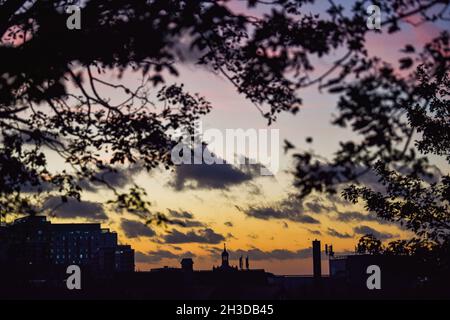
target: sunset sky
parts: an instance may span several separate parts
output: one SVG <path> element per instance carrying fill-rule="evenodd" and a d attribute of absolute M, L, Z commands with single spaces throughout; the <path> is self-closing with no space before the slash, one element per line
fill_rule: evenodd
<path fill-rule="evenodd" d="M 115 196 L 105 188 L 92 188 L 82 194 L 83 203 L 71 201 L 57 211 L 53 222 L 99 221 L 104 226 L 118 232 L 120 242 L 132 245 L 136 252 L 137 269 L 142 270 L 166 265 L 178 266 L 182 257 L 194 257 L 194 269 L 211 269 L 213 265 L 220 265 L 220 254 L 226 242 L 232 264 L 237 266 L 240 255 L 249 256 L 251 268 L 263 268 L 277 274 L 312 274 L 311 241 L 317 238 L 324 244 L 332 244 L 336 253 L 353 251 L 359 237 L 367 233 L 373 233 L 384 241 L 410 237 L 410 233 L 398 227 L 379 220 L 359 205 L 352 205 L 339 198 L 331 198 L 324 194 L 316 194 L 301 202 L 295 196 L 296 189 L 292 186 L 293 154 L 297 150 L 313 149 L 316 153 L 330 157 L 337 148 L 339 142 L 353 137 L 350 131 L 329 125 L 335 111 L 336 97 L 313 87 L 299 92 L 304 102 L 298 115 L 284 114 L 269 129 L 279 129 L 280 137 L 279 144 L 280 168 L 274 176 L 263 176 L 245 167 L 195 165 L 195 169 L 184 166 L 176 167 L 169 171 L 161 168 L 147 173 L 136 165 L 120 171 L 110 178 L 119 190 L 123 190 L 135 183 L 146 188 L 154 212 L 162 212 L 170 218 L 184 221 L 187 226 L 147 226 L 135 216 L 113 212 L 101 204 Z M 193 59 L 179 66 L 180 76 L 166 78 L 167 83 L 183 83 L 189 92 L 198 92 L 212 103 L 213 111 L 202 119 L 202 127 L 218 129 L 223 132 L 227 129 L 267 129 L 267 122 L 250 102 L 236 92 L 232 84 L 222 77 L 196 65 Z M 398 67 L 399 50 L 409 43 L 417 45 L 425 43 L 439 32 L 438 27 L 425 24 L 418 29 L 406 24 L 403 31 L 394 35 L 372 35 L 368 40 L 369 52 L 391 62 Z M 328 68 L 335 59 L 339 58 L 340 51 L 324 59 L 316 59 L 317 73 Z M 121 81 L 131 86 L 139 83 L 140 75 L 128 71 Z M 65 167 L 60 158 L 49 152 L 52 169 L 59 170 Z M 297 147 L 285 155 L 283 148 L 285 138 Z M 449 172 L 448 164 L 436 158 L 435 162 L 443 172 Z M 246 10 L 241 1 L 231 1 L 233 10 Z M 105 77 L 112 81 L 119 81 L 111 74 Z M 259 9 L 252 14 L 263 15 L 263 9 Z M 307 137 L 313 137 L 313 143 L 306 143 Z M 369 184 L 376 182 L 369 178 L 365 182 Z M 325 274 L 329 270 L 324 259 Z"/>

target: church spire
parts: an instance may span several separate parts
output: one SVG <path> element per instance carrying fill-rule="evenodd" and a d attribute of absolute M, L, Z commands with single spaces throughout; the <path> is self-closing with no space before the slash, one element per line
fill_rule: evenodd
<path fill-rule="evenodd" d="M 222 267 L 228 267 L 229 265 L 229 255 L 226 249 L 226 245 L 224 242 L 224 250 L 222 254 Z"/>

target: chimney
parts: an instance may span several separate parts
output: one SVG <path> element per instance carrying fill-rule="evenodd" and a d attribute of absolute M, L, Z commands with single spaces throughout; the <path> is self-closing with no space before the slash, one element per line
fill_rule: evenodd
<path fill-rule="evenodd" d="M 315 240 L 312 242 L 313 252 L 313 274 L 314 278 L 321 278 L 321 245 L 319 240 Z"/>

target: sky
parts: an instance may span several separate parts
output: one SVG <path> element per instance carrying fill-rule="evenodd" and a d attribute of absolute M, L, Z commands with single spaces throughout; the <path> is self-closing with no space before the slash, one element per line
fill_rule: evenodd
<path fill-rule="evenodd" d="M 183 165 L 170 170 L 158 169 L 147 173 L 134 166 L 126 168 L 110 178 L 120 190 L 125 190 L 134 183 L 144 187 L 152 204 L 152 211 L 165 213 L 169 218 L 184 222 L 186 226 L 148 226 L 133 215 L 114 212 L 102 204 L 107 199 L 112 199 L 114 194 L 103 188 L 93 188 L 83 193 L 83 202 L 70 201 L 56 212 L 52 222 L 69 222 L 96 221 L 118 233 L 120 242 L 132 245 L 136 252 L 137 270 L 144 270 L 164 266 L 178 266 L 182 257 L 193 257 L 195 269 L 209 269 L 220 264 L 220 255 L 225 242 L 230 254 L 231 265 L 238 265 L 239 256 L 249 256 L 250 268 L 261 268 L 276 274 L 306 275 L 312 273 L 311 240 L 320 239 L 323 244 L 333 244 L 335 252 L 343 254 L 353 251 L 359 237 L 367 233 L 373 233 L 384 241 L 411 237 L 410 233 L 397 226 L 379 220 L 370 213 L 365 211 L 361 204 L 353 205 L 339 199 L 320 194 L 314 194 L 302 203 L 295 196 L 295 189 L 292 185 L 293 155 L 295 151 L 312 149 L 319 154 L 330 157 L 337 148 L 339 142 L 354 137 L 350 131 L 334 127 L 330 124 L 335 111 L 336 97 L 319 91 L 315 86 L 302 91 L 303 106 L 297 115 L 282 114 L 276 122 L 268 128 L 267 122 L 253 105 L 235 91 L 234 87 L 224 78 L 196 65 L 190 60 L 179 67 L 180 77 L 167 78 L 167 82 L 183 83 L 189 92 L 198 92 L 214 105 L 212 111 L 201 120 L 203 128 L 219 129 L 222 133 L 227 129 L 279 129 L 279 145 L 277 149 L 280 159 L 280 169 L 272 176 L 262 176 L 250 167 L 193 165 Z M 424 43 L 438 33 L 439 27 L 424 24 L 419 30 L 405 24 L 404 31 L 393 36 L 371 34 L 367 40 L 371 55 L 378 55 L 395 64 L 400 56 L 399 51 L 407 43 Z M 122 80 L 128 85 L 138 84 L 140 76 L 128 71 Z M 49 152 L 52 168 L 57 170 L 65 167 L 60 158 Z M 317 61 L 318 72 L 326 68 L 339 54 Z M 282 151 L 284 139 L 294 143 L 295 149 L 286 154 Z M 246 10 L 240 1 L 231 1 L 233 10 Z M 449 171 L 447 163 L 436 161 L 443 171 Z M 328 273 L 327 258 L 323 256 L 323 272 Z M 306 143 L 306 137 L 313 137 L 313 143 Z M 258 10 L 255 14 L 263 14 L 264 10 Z M 114 74 L 109 74 L 114 82 Z"/>

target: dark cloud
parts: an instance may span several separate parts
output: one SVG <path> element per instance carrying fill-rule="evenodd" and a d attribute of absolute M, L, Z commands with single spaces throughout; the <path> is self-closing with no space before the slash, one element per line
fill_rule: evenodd
<path fill-rule="evenodd" d="M 214 164 L 210 165 L 206 164 L 183 164 L 176 167 L 174 181 L 170 184 L 175 190 L 180 191 L 186 189 L 227 189 L 232 186 L 237 185 L 254 179 L 251 173 L 242 171 L 235 167 L 229 164 Z"/>
<path fill-rule="evenodd" d="M 324 207 L 320 204 L 316 202 L 310 202 L 306 203 L 307 208 L 314 213 L 318 213 L 322 212 L 323 208 Z"/>
<path fill-rule="evenodd" d="M 175 254 L 167 250 L 157 250 L 155 251 L 150 251 L 146 253 L 138 252 L 135 255 L 135 260 L 136 262 L 147 263 L 155 263 L 160 261 L 164 259 L 175 259 L 179 260 L 182 258 L 192 258 L 196 255 L 190 252 L 189 251 L 182 254 Z"/>
<path fill-rule="evenodd" d="M 390 224 L 390 222 L 381 219 L 377 217 L 375 213 L 364 214 L 356 211 L 348 211 L 344 212 L 338 212 L 336 216 L 336 220 L 343 222 L 364 222 L 362 221 L 377 222 L 383 224 Z"/>
<path fill-rule="evenodd" d="M 358 178 L 358 182 L 368 187 L 377 192 L 381 192 L 384 193 L 385 191 L 385 187 L 379 182 L 380 178 L 376 173 L 375 171 L 371 169 L 366 169 L 368 168 L 360 166 L 355 169 L 354 169 L 357 175 L 361 174 L 362 172 L 366 172 Z"/>
<path fill-rule="evenodd" d="M 248 256 L 251 264 L 251 261 L 278 260 L 308 259 L 312 257 L 312 247 L 295 250 L 290 250 L 281 248 L 267 251 L 261 250 L 257 248 L 253 248 L 246 250 L 233 250 L 226 248 L 230 255 L 230 260 L 238 260 L 240 256 L 244 257 Z M 211 258 L 215 258 L 219 259 L 222 252 L 224 248 L 220 247 L 202 246 L 202 250 L 203 249 L 208 252 L 208 256 Z M 353 252 L 347 251 L 340 251 L 334 253 L 337 255 L 343 255 L 350 254 Z M 323 249 L 322 252 L 321 257 L 323 260 L 328 259 Z"/>
<path fill-rule="evenodd" d="M 366 166 L 351 164 L 331 166 L 332 165 L 321 163 L 323 164 L 319 164 L 320 169 L 328 173 L 333 173 L 334 177 L 336 181 L 346 181 L 340 185 L 340 190 L 348 185 L 345 172 L 351 172 L 356 176 L 355 183 L 363 185 L 377 192 L 384 194 L 386 193 L 386 187 L 380 182 L 380 177 L 375 170 Z M 431 175 L 425 174 L 420 174 L 420 178 L 429 183 L 434 183 L 438 181 L 442 175 L 441 171 L 438 167 L 434 166 L 430 168 Z M 407 175 L 413 172 L 413 168 L 404 166 L 400 167 L 395 165 L 394 169 L 400 174 Z M 328 197 L 331 201 L 334 197 L 334 203 L 349 204 L 349 202 L 337 195 Z M 308 171 L 308 167 L 304 166 L 301 170 Z"/>
<path fill-rule="evenodd" d="M 66 219 L 83 218 L 89 220 L 98 221 L 107 220 L 108 218 L 104 211 L 102 204 L 97 202 L 85 201 L 79 201 L 72 198 L 68 198 L 66 202 L 62 202 L 61 198 L 57 196 L 51 196 L 46 199 L 43 205 L 42 210 L 52 216 L 59 218 Z"/>
<path fill-rule="evenodd" d="M 199 164 L 195 164 L 195 158 L 193 150 L 190 164 L 181 164 L 175 166 L 175 173 L 174 180 L 168 184 L 178 191 L 186 189 L 224 189 L 226 190 L 233 186 L 248 182 L 256 177 L 261 175 L 261 170 L 266 168 L 260 164 L 252 164 L 249 160 L 245 158 L 244 163 L 238 166 L 231 165 L 224 160 L 211 153 L 216 159 L 216 163 L 210 164 L 206 164 L 202 159 L 198 159 Z M 260 193 L 259 188 L 253 191 L 253 193 Z"/>
<path fill-rule="evenodd" d="M 92 179 L 80 178 L 75 181 L 76 184 L 86 191 L 93 192 L 98 192 L 100 189 L 105 187 L 105 183 L 112 187 L 119 188 L 123 188 L 134 183 L 133 177 L 145 169 L 141 164 L 135 163 L 128 166 L 120 167 L 116 167 L 108 166 L 94 173 Z M 58 190 L 58 186 L 47 182 L 43 182 L 36 186 L 31 186 L 28 182 L 21 186 L 21 191 L 33 193 L 38 192 L 48 192 Z"/>
<path fill-rule="evenodd" d="M 154 263 L 166 258 L 169 259 L 174 259 L 178 256 L 169 251 L 165 250 L 160 250 L 158 251 L 146 253 L 138 252 L 135 253 L 135 260 L 136 262 L 147 263 Z"/>
<path fill-rule="evenodd" d="M 269 260 L 280 260 L 301 259 L 310 258 L 312 255 L 312 248 L 298 249 L 300 250 L 293 251 L 286 249 L 276 249 L 269 251 L 265 251 L 255 248 L 247 250 L 242 250 L 240 249 L 235 251 L 227 249 L 230 255 L 230 259 L 237 259 L 241 256 L 245 257 L 248 256 L 250 260 L 258 261 Z M 219 248 L 209 248 L 208 252 L 209 251 L 213 257 L 220 256 L 223 249 Z"/>
<path fill-rule="evenodd" d="M 149 237 L 152 237 L 156 235 L 155 231 L 152 230 L 149 226 L 144 223 L 138 221 L 125 219 L 121 219 L 121 228 L 127 238 Z"/>
<path fill-rule="evenodd" d="M 229 221 L 226 221 L 224 224 L 224 225 L 229 227 L 233 227 L 233 223 Z"/>
<path fill-rule="evenodd" d="M 176 224 L 182 227 L 186 227 L 190 228 L 197 227 L 203 227 L 207 226 L 203 223 L 194 219 L 194 215 L 191 213 L 187 211 L 179 211 L 168 209 L 169 214 L 168 215 L 171 222 L 171 223 Z"/>
<path fill-rule="evenodd" d="M 312 234 L 317 235 L 321 235 L 322 234 L 321 231 L 317 230 L 307 229 L 309 233 L 310 232 Z"/>
<path fill-rule="evenodd" d="M 238 239 L 231 233 L 227 233 L 226 238 L 227 239 Z"/>
<path fill-rule="evenodd" d="M 318 166 L 319 170 L 314 169 L 313 171 L 316 176 L 323 173 L 330 174 L 333 176 L 333 180 L 342 187 L 346 187 L 348 179 L 347 177 L 349 172 L 350 172 L 359 178 L 354 182 L 362 184 L 376 191 L 382 191 L 385 189 L 379 181 L 379 177 L 377 175 L 375 171 L 365 166 L 347 163 L 344 165 L 332 165 L 325 163 L 320 163 L 318 164 L 314 163 L 314 166 Z M 303 171 L 308 172 L 309 167 L 305 165 L 302 168 Z M 339 182 L 343 181 L 343 183 Z"/>
<path fill-rule="evenodd" d="M 377 238 L 377 239 L 382 240 L 390 239 L 395 237 L 396 236 L 390 233 L 378 231 L 368 226 L 363 225 L 361 226 L 356 227 L 353 229 L 356 234 L 362 235 L 371 234 Z"/>
<path fill-rule="evenodd" d="M 170 209 L 168 209 L 169 215 L 172 217 L 177 218 L 192 219 L 194 218 L 193 214 L 187 211 L 178 211 Z"/>
<path fill-rule="evenodd" d="M 199 227 L 205 227 L 206 225 L 200 221 L 192 220 L 171 219 L 171 222 L 175 224 L 177 224 L 182 227 L 190 228 Z"/>
<path fill-rule="evenodd" d="M 244 209 L 237 207 L 239 210 L 248 216 L 256 218 L 265 220 L 276 219 L 284 219 L 296 222 L 308 224 L 319 224 L 320 222 L 316 219 L 304 213 L 303 202 L 299 199 L 293 194 L 289 194 L 287 198 L 283 200 L 273 204 L 269 205 L 264 205 L 250 206 Z"/>
<path fill-rule="evenodd" d="M 343 233 L 336 230 L 332 228 L 328 228 L 327 233 L 329 235 L 333 237 L 342 238 L 352 238 L 353 236 L 347 233 Z"/>
<path fill-rule="evenodd" d="M 310 216 L 303 214 L 299 214 L 281 210 L 275 208 L 269 207 L 250 207 L 243 212 L 247 215 L 259 219 L 267 220 L 272 219 L 285 219 L 290 220 L 296 222 L 310 224 L 319 224 L 320 222 L 314 218 Z"/>
<path fill-rule="evenodd" d="M 328 194 L 327 197 L 327 199 L 335 205 L 335 204 L 348 205 L 352 203 L 348 201 L 338 194 Z"/>
<path fill-rule="evenodd" d="M 116 167 L 107 167 L 99 171 L 94 174 L 93 179 L 89 180 L 80 180 L 79 184 L 84 190 L 94 192 L 95 192 L 106 185 L 102 181 L 106 182 L 110 186 L 117 188 L 122 188 L 133 183 L 133 176 L 137 174 L 143 170 L 142 165 L 136 163 L 130 165 L 126 167 L 114 168 Z"/>
<path fill-rule="evenodd" d="M 55 185 L 48 182 L 43 181 L 36 185 L 31 185 L 31 184 L 27 182 L 21 185 L 20 184 L 20 188 L 21 192 L 28 193 L 38 193 L 54 191 L 57 189 Z"/>
<path fill-rule="evenodd" d="M 332 204 L 330 205 L 325 204 L 326 201 L 320 198 L 313 198 L 312 201 L 307 202 L 306 201 L 305 206 L 307 210 L 317 214 L 319 213 L 332 211 L 336 210 L 336 206 Z"/>
<path fill-rule="evenodd" d="M 193 230 L 186 233 L 183 233 L 175 229 L 168 234 L 163 237 L 163 242 L 171 244 L 192 243 L 204 243 L 217 244 L 225 240 L 224 236 L 215 232 L 209 228 L 205 228 L 205 229 L 194 231 Z"/>

